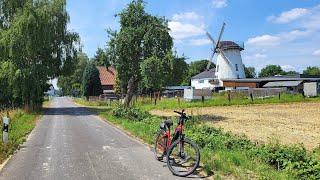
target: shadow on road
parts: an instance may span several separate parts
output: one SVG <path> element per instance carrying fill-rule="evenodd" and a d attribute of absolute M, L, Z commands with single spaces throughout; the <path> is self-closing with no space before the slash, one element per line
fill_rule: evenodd
<path fill-rule="evenodd" d="M 44 108 L 44 115 L 62 115 L 79 116 L 96 115 L 103 111 L 106 111 L 110 109 L 106 108 L 103 108 L 79 107 L 46 107 L 48 108 Z"/>

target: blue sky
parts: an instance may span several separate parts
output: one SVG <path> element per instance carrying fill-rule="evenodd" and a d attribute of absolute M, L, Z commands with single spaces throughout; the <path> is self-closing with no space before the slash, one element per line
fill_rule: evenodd
<path fill-rule="evenodd" d="M 320 0 L 266 0 L 264 1 L 252 0 L 146 0 L 146 11 L 154 15 L 165 16 L 169 21 L 170 32 L 175 41 L 174 45 L 179 55 L 183 54 L 188 58 L 188 62 L 200 59 L 207 59 L 210 55 L 210 49 L 212 46 L 205 35 L 206 30 L 216 38 L 223 22 L 227 24 L 222 40 L 226 40 L 241 41 L 245 43 L 245 49 L 242 53 L 243 60 L 246 65 L 255 67 L 258 71 L 268 64 L 277 64 L 282 66 L 286 70 L 295 70 L 300 72 L 308 66 L 320 66 Z M 93 1 L 85 0 L 67 0 L 67 7 L 70 17 L 69 29 L 79 33 L 83 44 L 83 50 L 89 57 L 93 57 L 95 52 L 98 47 L 104 47 L 107 40 L 106 28 L 119 29 L 118 19 L 113 16 L 122 10 L 130 0 L 97 0 Z"/>

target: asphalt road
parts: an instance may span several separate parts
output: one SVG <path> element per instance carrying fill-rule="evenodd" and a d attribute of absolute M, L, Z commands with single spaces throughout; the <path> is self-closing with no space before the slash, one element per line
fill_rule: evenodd
<path fill-rule="evenodd" d="M 181 179 L 172 175 L 165 163 L 159 162 L 154 159 L 152 151 L 147 147 L 114 127 L 103 121 L 97 116 L 83 107 L 78 107 L 69 98 L 55 98 L 37 125 L 21 148 L 9 161 L 0 173 L 0 180 L 21 180 L 28 179 L 32 180 L 43 179 L 54 179 L 58 180 L 67 179 L 71 179 L 78 180 L 83 179 L 87 180 L 92 179 L 104 179 L 117 180 L 123 179 L 127 180 L 136 179 Z"/>

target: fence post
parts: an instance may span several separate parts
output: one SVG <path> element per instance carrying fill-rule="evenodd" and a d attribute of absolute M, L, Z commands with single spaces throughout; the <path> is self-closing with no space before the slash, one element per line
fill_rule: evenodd
<path fill-rule="evenodd" d="M 281 93 L 280 91 L 278 97 L 280 101 L 281 98 Z"/>
<path fill-rule="evenodd" d="M 9 134 L 8 136 L 9 132 L 9 124 L 10 120 L 9 117 L 9 113 L 7 110 L 7 114 L 4 118 L 3 116 L 3 143 L 6 144 L 7 144 L 9 139 Z"/>
<path fill-rule="evenodd" d="M 252 103 L 254 100 L 253 99 L 253 95 L 251 91 L 250 94 L 250 98 Z"/>
<path fill-rule="evenodd" d="M 228 99 L 229 105 L 231 102 L 231 92 L 232 91 L 228 90 Z"/>

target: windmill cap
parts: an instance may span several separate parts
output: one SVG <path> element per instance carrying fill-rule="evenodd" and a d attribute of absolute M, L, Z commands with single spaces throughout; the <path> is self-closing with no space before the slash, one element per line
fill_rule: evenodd
<path fill-rule="evenodd" d="M 244 50 L 244 43 L 242 42 L 226 41 L 220 41 L 220 48 L 221 46 L 222 50 L 233 49 L 237 49 L 241 51 Z"/>

